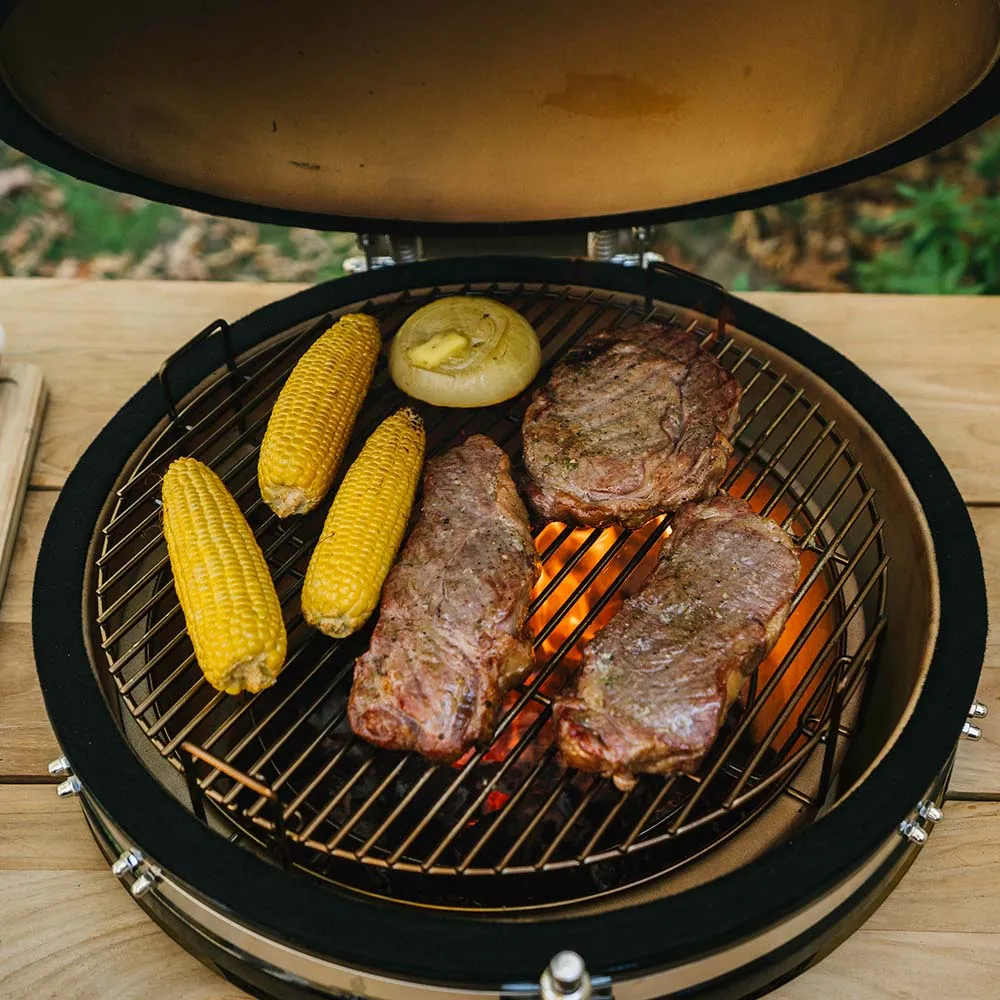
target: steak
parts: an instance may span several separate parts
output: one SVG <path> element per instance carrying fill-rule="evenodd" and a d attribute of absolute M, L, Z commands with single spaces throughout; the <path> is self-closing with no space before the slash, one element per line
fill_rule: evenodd
<path fill-rule="evenodd" d="M 416 751 L 435 762 L 452 762 L 473 746 L 490 742 L 506 692 L 531 670 L 533 646 L 525 628 L 532 588 L 540 570 L 524 506 L 511 479 L 509 458 L 490 438 L 478 435 L 426 464 L 420 518 L 384 586 L 379 619 L 368 650 L 356 663 L 348 710 L 351 728 L 359 737 L 384 748 Z"/>
<path fill-rule="evenodd" d="M 655 570 L 641 590 L 626 600 L 621 610 L 586 647 L 573 694 L 558 699 L 554 709 L 559 748 L 570 766 L 612 777 L 620 789 L 632 787 L 637 773 L 689 773 L 697 768 L 715 740 L 727 712 L 746 678 L 775 644 L 783 629 L 800 573 L 798 549 L 780 526 L 753 513 L 746 502 L 721 494 L 708 501 L 684 506 L 677 514 Z"/>
<path fill-rule="evenodd" d="M 729 438 L 737 421 L 741 390 L 739 384 L 699 342 L 695 334 L 658 322 L 648 322 L 627 329 L 605 330 L 586 335 L 555 369 L 548 383 L 536 391 L 523 421 L 524 462 L 527 474 L 526 493 L 534 509 L 544 519 L 598 526 L 616 522 L 635 529 L 657 514 L 676 509 L 683 502 L 711 497 L 723 478 L 732 448 Z"/>

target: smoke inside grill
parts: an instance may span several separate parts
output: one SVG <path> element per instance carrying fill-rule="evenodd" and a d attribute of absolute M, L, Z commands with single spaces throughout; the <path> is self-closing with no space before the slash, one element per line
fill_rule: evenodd
<path fill-rule="evenodd" d="M 736 451 L 724 486 L 788 528 L 804 546 L 802 581 L 781 643 L 746 685 L 709 759 L 695 776 L 645 778 L 624 794 L 609 782 L 563 768 L 551 744 L 550 701 L 578 664 L 581 647 L 650 569 L 670 521 L 662 517 L 635 532 L 542 525 L 535 535 L 544 568 L 531 609 L 537 669 L 510 697 L 493 744 L 450 767 L 434 767 L 418 757 L 377 750 L 351 736 L 345 716 L 353 659 L 366 645 L 371 627 L 345 641 L 332 641 L 303 625 L 297 602 L 303 573 L 327 508 L 281 523 L 262 502 L 256 486 L 256 454 L 272 403 L 290 368 L 332 319 L 327 316 L 274 337 L 205 380 L 125 472 L 101 527 L 93 595 L 95 635 L 122 703 L 160 756 L 185 774 L 196 813 L 208 802 L 236 829 L 271 848 L 279 859 L 339 883 L 416 902 L 430 897 L 442 904 L 473 906 L 508 905 L 513 884 L 524 906 L 591 896 L 683 866 L 732 835 L 782 795 L 813 815 L 835 798 L 837 766 L 873 651 L 884 625 L 886 557 L 874 494 L 835 424 L 782 373 L 704 318 L 696 328 L 745 387 Z M 160 529 L 158 484 L 169 460 L 193 454 L 215 467 L 240 502 L 272 568 L 288 626 L 290 656 L 277 685 L 258 695 L 229 696 L 212 691 L 198 671 L 177 602 Z M 388 340 L 408 314 L 437 295 L 469 292 L 497 297 L 523 312 L 541 335 L 545 373 L 586 330 L 659 318 L 697 324 L 699 318 L 628 296 L 571 287 L 466 285 L 407 292 L 350 307 L 378 314 Z M 461 413 L 425 408 L 429 455 L 446 449 L 470 433 L 485 432 L 517 458 L 525 400 Z M 381 366 L 354 434 L 343 469 L 376 424 L 403 402 Z"/>

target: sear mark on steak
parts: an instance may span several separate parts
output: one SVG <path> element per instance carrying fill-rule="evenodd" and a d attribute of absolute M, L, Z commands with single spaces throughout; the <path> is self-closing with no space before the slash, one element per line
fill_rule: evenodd
<path fill-rule="evenodd" d="M 525 509 L 512 481 L 508 456 L 489 438 L 478 434 L 426 465 L 420 518 L 385 584 L 379 617 L 368 651 L 357 660 L 349 703 L 349 722 L 356 735 L 383 748 L 417 751 L 434 762 L 452 762 L 473 746 L 489 743 L 506 693 L 531 670 L 533 646 L 525 627 L 531 591 L 540 570 Z"/>
<path fill-rule="evenodd" d="M 630 788 L 637 773 L 690 773 L 696 769 L 716 739 L 727 712 L 746 678 L 775 644 L 783 629 L 800 574 L 799 549 L 778 525 L 753 513 L 746 502 L 722 494 L 708 501 L 684 506 L 677 514 L 658 563 L 642 590 L 627 599 L 619 612 L 586 647 L 573 694 L 559 698 L 555 706 L 557 737 L 562 755 L 571 766 L 613 778 L 620 789 Z"/>
<path fill-rule="evenodd" d="M 635 529 L 657 514 L 676 509 L 681 503 L 712 496 L 723 478 L 732 448 L 729 438 L 737 422 L 741 390 L 739 384 L 699 342 L 695 334 L 658 322 L 648 322 L 627 329 L 605 330 L 586 335 L 556 367 L 548 383 L 536 391 L 523 421 L 524 464 L 527 472 L 526 493 L 534 509 L 545 519 L 596 526 L 617 523 Z"/>

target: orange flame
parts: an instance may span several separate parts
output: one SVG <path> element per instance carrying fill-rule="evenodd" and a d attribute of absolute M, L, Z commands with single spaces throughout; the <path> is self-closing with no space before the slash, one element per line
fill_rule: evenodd
<path fill-rule="evenodd" d="M 588 578 L 623 533 L 622 528 L 606 527 L 538 608 L 530 620 L 530 628 L 537 637 L 553 616 L 563 615 L 557 625 L 542 642 L 538 650 L 539 661 L 544 664 L 562 647 L 610 588 L 662 520 L 661 515 L 630 535 L 589 583 Z M 663 540 L 658 540 L 619 588 L 601 608 L 566 652 L 560 664 L 558 688 L 562 686 L 567 667 L 579 665 L 584 645 L 614 616 L 625 597 L 637 591 L 656 563 Z M 546 563 L 533 593 L 536 601 L 562 569 L 586 543 L 595 529 L 583 528 L 572 531 Z M 554 522 L 547 525 L 536 539 L 536 549 L 543 552 L 564 529 L 564 525 Z"/>
<path fill-rule="evenodd" d="M 529 628 L 536 639 L 554 618 L 560 619 L 536 648 L 536 670 L 525 682 L 530 684 L 574 634 L 601 599 L 615 584 L 619 576 L 663 518 L 659 516 L 631 535 L 592 578 L 588 579 L 623 533 L 621 528 L 609 527 L 599 533 L 566 574 L 537 607 L 529 622 Z M 557 694 L 580 665 L 583 647 L 614 615 L 627 595 L 635 592 L 655 565 L 663 541 L 659 539 L 564 652 L 554 670 L 541 685 L 540 692 L 550 698 Z M 482 758 L 485 763 L 501 763 L 537 720 L 542 711 L 542 703 L 532 700 L 526 703 Z M 533 601 L 538 601 L 562 568 L 588 543 L 595 529 L 574 529 L 545 562 L 532 594 Z M 563 524 L 552 522 L 545 526 L 535 539 L 536 549 L 543 553 L 566 528 Z M 535 736 L 534 742 L 543 747 L 552 742 L 552 722 L 549 718 Z M 506 714 L 521 696 L 518 691 L 508 693 L 501 716 Z M 455 763 L 459 768 L 470 758 L 471 752 Z"/>

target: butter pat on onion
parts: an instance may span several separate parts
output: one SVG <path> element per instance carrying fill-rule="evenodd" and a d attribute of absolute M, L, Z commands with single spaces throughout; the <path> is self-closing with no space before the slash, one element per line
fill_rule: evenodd
<path fill-rule="evenodd" d="M 435 335 L 425 342 L 409 348 L 407 352 L 407 359 L 412 366 L 428 371 L 437 371 L 448 361 L 459 358 L 468 352 L 472 343 L 469 337 L 457 332 L 444 332 Z"/>
<path fill-rule="evenodd" d="M 491 405 L 514 397 L 526 388 L 537 374 L 541 363 L 541 350 L 537 336 L 529 323 L 516 311 L 494 300 L 478 296 L 454 296 L 436 300 L 416 311 L 405 321 L 390 347 L 389 368 L 392 379 L 402 391 L 415 398 L 435 405 L 464 408 Z"/>

